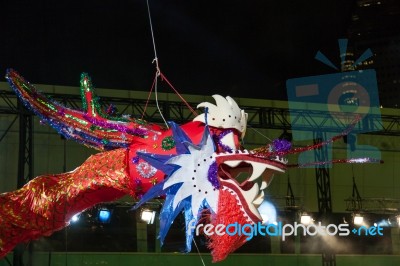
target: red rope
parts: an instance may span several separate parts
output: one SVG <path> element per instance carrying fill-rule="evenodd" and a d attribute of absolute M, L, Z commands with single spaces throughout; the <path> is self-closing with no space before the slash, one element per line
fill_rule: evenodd
<path fill-rule="evenodd" d="M 192 114 L 196 116 L 198 115 L 197 113 L 189 104 L 179 93 L 169 81 L 165 76 L 163 73 L 158 70 L 153 81 L 153 83 L 149 92 L 145 107 L 143 111 L 141 119 L 143 119 L 150 99 L 150 97 L 156 82 L 156 78 L 157 80 L 158 76 L 161 76 L 161 80 L 165 80 L 168 85 L 169 85 L 182 101 L 188 108 L 192 113 Z"/>
<path fill-rule="evenodd" d="M 144 116 L 145 113 L 148 105 L 151 94 L 155 85 L 156 80 L 158 76 L 158 73 L 156 73 L 154 80 L 153 78 L 153 83 L 149 92 L 147 100 L 143 111 L 141 119 L 143 120 Z"/>
<path fill-rule="evenodd" d="M 160 75 L 163 81 L 164 79 L 167 83 L 174 91 L 178 96 L 185 104 L 194 115 L 196 116 L 198 115 L 197 113 L 188 103 L 179 93 L 168 80 L 162 72 L 160 72 Z"/>

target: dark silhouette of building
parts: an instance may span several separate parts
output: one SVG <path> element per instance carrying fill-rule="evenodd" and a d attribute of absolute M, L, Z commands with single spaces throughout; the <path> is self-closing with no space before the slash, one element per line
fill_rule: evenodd
<path fill-rule="evenodd" d="M 377 74 L 380 102 L 383 107 L 396 108 L 400 108 L 400 25 L 400 1 L 394 0 L 357 0 L 352 18 L 352 22 L 348 30 L 349 44 L 354 52 L 355 59 L 363 53 L 366 49 L 370 48 L 373 52 L 374 56 L 364 61 L 357 69 L 375 69 Z"/>

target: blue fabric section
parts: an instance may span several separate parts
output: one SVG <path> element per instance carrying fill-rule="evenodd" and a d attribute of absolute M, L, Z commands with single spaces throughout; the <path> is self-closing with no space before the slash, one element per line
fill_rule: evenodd
<path fill-rule="evenodd" d="M 205 126 L 204 131 L 201 142 L 199 146 L 201 146 L 206 145 L 207 141 L 207 140 L 210 135 L 209 127 L 207 126 Z M 214 151 L 216 150 L 215 144 L 216 143 L 212 142 Z"/>
<path fill-rule="evenodd" d="M 132 210 L 136 210 L 137 209 L 142 205 L 148 201 L 152 199 L 160 196 L 164 194 L 163 188 L 164 182 L 160 182 L 152 187 L 148 192 L 143 195 L 139 202 L 136 203 L 132 208 Z"/>
<path fill-rule="evenodd" d="M 190 208 L 190 201 L 187 200 L 191 197 L 189 197 L 182 201 L 178 204 L 175 210 L 173 210 L 174 193 L 170 195 L 167 195 L 167 196 L 160 214 L 160 230 L 159 237 L 162 245 L 163 243 L 165 238 L 173 222 L 177 216 L 182 210 L 183 209 Z"/>
<path fill-rule="evenodd" d="M 146 202 L 161 195 L 166 195 L 166 198 L 160 213 L 160 227 L 159 238 L 162 245 L 169 230 L 173 222 L 179 214 L 183 211 L 186 229 L 185 233 L 186 237 L 186 247 L 185 252 L 190 252 L 191 250 L 195 229 L 188 230 L 190 221 L 193 221 L 193 225 L 197 225 L 198 217 L 193 216 L 191 201 L 191 196 L 187 197 L 177 204 L 175 210 L 173 207 L 175 196 L 178 191 L 181 187 L 183 183 L 176 184 L 164 190 L 164 185 L 166 181 L 180 166 L 168 164 L 165 163 L 175 156 L 190 153 L 188 147 L 191 146 L 198 148 L 206 144 L 210 134 L 208 126 L 206 126 L 199 146 L 193 144 L 189 137 L 186 134 L 179 126 L 179 125 L 173 122 L 169 122 L 173 133 L 174 140 L 176 144 L 177 155 L 160 155 L 141 152 L 137 152 L 137 156 L 145 160 L 154 167 L 160 170 L 166 174 L 166 179 L 152 187 L 133 208 L 136 209 Z M 201 204 L 200 208 L 210 208 L 205 200 Z"/>
<path fill-rule="evenodd" d="M 173 133 L 173 137 L 175 142 L 175 145 L 177 154 L 185 154 L 189 153 L 189 151 L 187 147 L 187 143 L 191 143 L 191 141 L 189 137 L 186 134 L 180 127 L 179 125 L 174 122 L 170 121 L 169 124 L 171 127 Z"/>
<path fill-rule="evenodd" d="M 193 229 L 189 231 L 189 223 L 193 220 L 195 219 L 195 221 L 194 224 L 197 224 L 198 221 L 199 220 L 194 218 L 191 208 L 186 208 L 184 212 L 185 222 L 186 232 L 185 230 L 186 240 L 186 252 L 190 252 L 191 251 L 191 247 L 194 236 L 194 229 Z"/>

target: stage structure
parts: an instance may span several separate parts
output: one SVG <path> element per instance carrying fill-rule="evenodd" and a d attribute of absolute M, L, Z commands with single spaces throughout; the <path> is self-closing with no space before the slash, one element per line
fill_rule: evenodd
<path fill-rule="evenodd" d="M 246 106 L 242 106 L 248 114 L 248 126 L 255 128 L 280 129 L 285 131 L 290 130 L 292 124 L 288 121 L 302 121 L 301 129 L 307 131 L 315 131 L 315 125 L 320 123 L 323 127 L 325 131 L 336 132 L 338 128 L 335 124 L 330 128 L 324 123 L 329 120 L 331 115 L 323 112 L 303 110 L 290 111 L 284 108 L 277 108 Z M 15 122 L 19 119 L 20 135 L 19 164 L 18 187 L 20 187 L 32 178 L 32 150 L 33 140 L 32 123 L 33 115 L 20 105 L 15 94 L 9 91 L 0 91 L 0 114 L 16 116 L 4 133 L 0 140 L 1 141 Z M 113 105 L 118 109 L 120 113 L 126 113 L 126 110 L 131 110 L 131 117 L 144 115 L 143 119 L 158 123 L 162 123 L 163 121 L 158 112 L 156 102 L 116 97 L 102 97 L 102 103 L 104 107 Z M 382 130 L 378 131 L 372 131 L 366 134 L 392 136 L 400 136 L 400 131 L 398 126 L 400 123 L 400 116 L 383 115 L 376 119 L 371 115 L 368 120 L 361 120 L 358 126 L 363 127 L 374 128 L 377 123 L 383 123 L 379 125 Z M 183 123 L 193 120 L 193 113 L 189 112 L 186 105 L 181 102 L 167 101 L 158 101 L 165 119 Z M 331 212 L 329 175 L 329 171 L 320 168 L 316 170 L 317 183 L 318 201 L 319 210 L 321 214 Z M 62 102 L 64 106 L 76 109 L 80 109 L 81 97 L 65 94 L 45 94 L 57 101 Z M 316 150 L 316 157 L 322 157 L 321 151 Z M 18 251 L 13 261 L 18 264 Z M 143 107 L 146 105 L 148 105 L 145 113 Z M 304 124 L 304 121 L 309 121 L 309 124 Z M 319 136 L 314 139 L 319 142 Z M 335 260 L 328 257 L 328 261 Z M 196 103 L 188 103 L 192 106 Z M 293 118 L 294 113 L 297 117 Z M 317 116 L 318 120 L 314 120 Z M 301 127 L 297 126 L 297 130 Z M 322 160 L 325 158 L 318 158 Z"/>

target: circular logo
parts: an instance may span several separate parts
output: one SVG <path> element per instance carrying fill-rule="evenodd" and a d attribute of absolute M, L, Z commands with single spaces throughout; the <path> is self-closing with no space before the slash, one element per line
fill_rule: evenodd
<path fill-rule="evenodd" d="M 369 95 L 367 91 L 363 86 L 355 82 L 347 81 L 340 83 L 333 88 L 329 94 L 327 102 L 328 104 L 328 109 L 332 117 L 340 121 L 344 124 L 348 124 L 350 122 L 354 120 L 355 116 L 361 116 L 362 119 L 369 112 L 371 100 Z"/>

